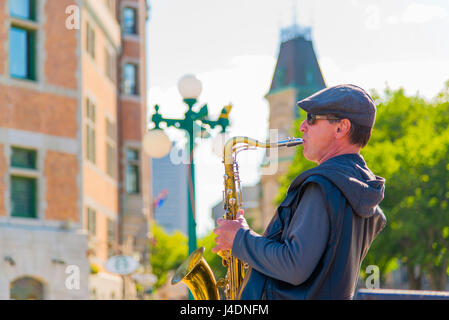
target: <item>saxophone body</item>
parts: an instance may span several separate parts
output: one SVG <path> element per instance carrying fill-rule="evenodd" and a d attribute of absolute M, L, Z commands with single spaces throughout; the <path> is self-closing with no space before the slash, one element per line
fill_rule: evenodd
<path fill-rule="evenodd" d="M 219 254 L 222 258 L 223 265 L 227 268 L 226 278 L 216 281 L 211 269 L 203 257 L 204 247 L 201 247 L 193 252 L 181 265 L 177 270 L 172 280 L 172 285 L 181 282 L 186 284 L 192 293 L 195 300 L 219 300 L 219 294 L 218 287 L 224 288 L 227 300 L 234 300 L 238 299 L 239 294 L 245 274 L 245 263 L 233 256 L 231 250 L 222 251 Z M 231 220 L 235 220 L 238 212 L 243 206 L 238 164 L 236 160 L 236 156 L 240 151 L 258 148 L 269 148 L 292 147 L 302 144 L 303 140 L 299 138 L 290 138 L 273 143 L 264 143 L 248 137 L 240 136 L 228 139 L 224 147 L 223 161 L 225 171 L 224 178 L 223 207 L 225 212 L 224 219 Z"/>

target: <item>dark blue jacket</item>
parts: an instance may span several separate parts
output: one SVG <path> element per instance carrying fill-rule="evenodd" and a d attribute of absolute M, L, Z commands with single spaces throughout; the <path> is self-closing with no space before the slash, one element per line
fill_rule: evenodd
<path fill-rule="evenodd" d="M 362 156 L 357 154 L 346 154 L 329 159 L 320 165 L 301 174 L 290 185 L 286 197 L 279 207 L 263 236 L 254 235 L 247 230 L 239 230 L 234 241 L 232 251 L 237 258 L 251 260 L 250 267 L 246 274 L 240 295 L 240 299 L 352 299 L 356 286 L 362 261 L 367 253 L 372 242 L 385 225 L 386 219 L 379 206 L 384 194 L 384 179 L 373 174 L 368 168 Z M 288 232 L 295 229 L 289 225 L 306 188 L 311 183 L 318 185 L 324 196 L 329 225 L 329 234 L 316 236 L 326 238 L 327 242 L 324 251 L 310 276 L 299 284 L 284 281 L 264 274 L 264 268 L 269 260 L 270 269 L 284 270 L 282 265 L 291 261 L 281 261 L 273 248 L 287 250 L 295 250 L 290 248 L 281 248 L 293 235 Z M 292 253 L 286 257 L 296 257 Z"/>

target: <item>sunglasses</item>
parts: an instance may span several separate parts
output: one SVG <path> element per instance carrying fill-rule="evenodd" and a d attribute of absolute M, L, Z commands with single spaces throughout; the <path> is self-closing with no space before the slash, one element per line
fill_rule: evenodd
<path fill-rule="evenodd" d="M 317 120 L 341 120 L 341 119 L 336 117 L 325 115 L 316 115 L 309 113 L 307 113 L 307 122 L 309 125 L 313 125 L 316 121 Z"/>

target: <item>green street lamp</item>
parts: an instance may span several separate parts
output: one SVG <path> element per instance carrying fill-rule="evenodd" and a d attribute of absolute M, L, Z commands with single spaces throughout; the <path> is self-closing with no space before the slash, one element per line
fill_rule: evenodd
<path fill-rule="evenodd" d="M 202 90 L 201 82 L 194 75 L 186 75 L 179 80 L 178 85 L 178 89 L 188 107 L 183 119 L 174 119 L 164 118 L 159 112 L 159 106 L 155 105 L 155 112 L 151 119 L 155 126 L 144 136 L 143 146 L 147 153 L 154 158 L 161 158 L 168 154 L 171 148 L 171 143 L 168 137 L 160 127 L 160 123 L 165 123 L 167 127 L 173 127 L 187 131 L 189 139 L 189 159 L 187 164 L 188 174 L 188 183 L 187 187 L 188 191 L 188 255 L 197 249 L 197 244 L 195 214 L 195 174 L 194 155 L 195 139 L 198 135 L 203 138 L 208 137 L 207 128 L 213 129 L 217 126 L 221 126 L 221 133 L 224 134 L 229 123 L 228 116 L 232 105 L 224 106 L 218 119 L 214 121 L 208 119 L 208 110 L 207 105 L 202 106 L 199 111 L 194 111 L 193 108 Z"/>

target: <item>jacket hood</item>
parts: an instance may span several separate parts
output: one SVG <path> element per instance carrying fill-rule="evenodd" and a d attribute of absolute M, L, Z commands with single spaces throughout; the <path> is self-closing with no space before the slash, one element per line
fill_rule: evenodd
<path fill-rule="evenodd" d="M 344 154 L 329 159 L 318 166 L 302 173 L 293 180 L 288 190 L 289 191 L 298 187 L 309 177 L 313 175 L 321 175 L 325 177 L 338 187 L 350 204 L 356 214 L 363 217 L 369 217 L 375 214 L 375 209 L 383 199 L 385 187 L 385 179 L 379 176 L 374 175 L 367 166 L 363 157 L 358 154 Z"/>

